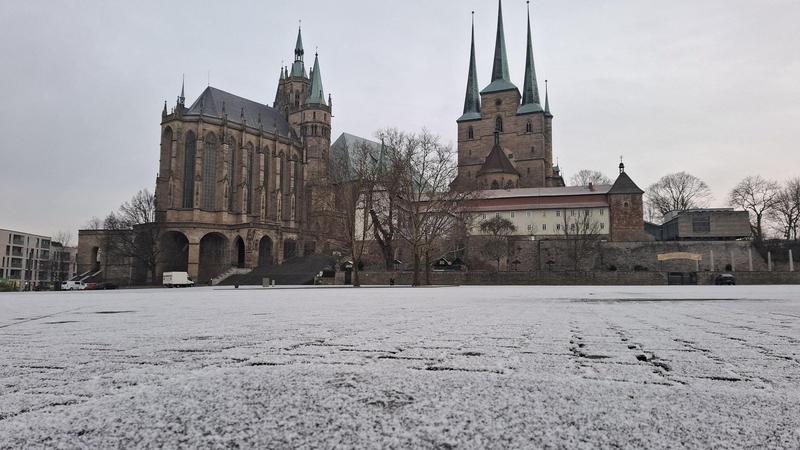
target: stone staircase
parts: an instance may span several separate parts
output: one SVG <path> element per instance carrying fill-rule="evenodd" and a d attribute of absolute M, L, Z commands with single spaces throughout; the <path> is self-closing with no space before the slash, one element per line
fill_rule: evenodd
<path fill-rule="evenodd" d="M 262 285 L 263 279 L 268 278 L 274 281 L 276 285 L 308 285 L 313 284 L 315 276 L 326 267 L 335 267 L 336 259 L 330 256 L 316 255 L 290 258 L 280 265 L 260 266 L 251 270 L 244 269 L 247 273 L 231 274 L 217 283 L 224 286 L 239 285 Z"/>

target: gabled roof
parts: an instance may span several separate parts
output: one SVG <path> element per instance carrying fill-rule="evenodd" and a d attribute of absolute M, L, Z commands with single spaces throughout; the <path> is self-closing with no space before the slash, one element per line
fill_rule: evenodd
<path fill-rule="evenodd" d="M 269 106 L 208 86 L 183 115 L 186 117 L 199 116 L 221 119 L 223 118 L 223 105 L 229 122 L 241 125 L 241 112 L 244 111 L 244 118 L 250 127 L 259 128 L 259 117 L 264 131 L 275 132 L 282 136 L 293 136 L 290 125 L 279 111 Z"/>
<path fill-rule="evenodd" d="M 519 174 L 502 149 L 499 144 L 495 144 L 486 159 L 478 174 L 499 173 L 515 174 L 519 176 Z"/>
<path fill-rule="evenodd" d="M 369 158 L 368 165 L 378 164 L 384 153 L 382 150 L 382 144 L 377 142 L 347 133 L 342 133 L 331 146 L 330 154 L 333 166 L 337 168 L 342 167 L 349 172 L 347 180 L 338 179 L 334 181 L 351 181 L 357 178 L 355 175 L 355 160 L 364 156 L 365 152 Z M 334 176 L 342 177 L 343 174 L 334 173 Z"/>
<path fill-rule="evenodd" d="M 633 181 L 625 172 L 621 172 L 609 191 L 608 190 L 608 194 L 642 194 L 645 192 L 639 188 Z"/>

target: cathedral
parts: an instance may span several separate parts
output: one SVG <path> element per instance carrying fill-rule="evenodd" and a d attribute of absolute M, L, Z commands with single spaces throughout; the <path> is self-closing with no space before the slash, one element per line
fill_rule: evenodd
<path fill-rule="evenodd" d="M 327 176 L 328 151 L 330 147 L 332 113 L 331 98 L 324 93 L 319 58 L 315 55 L 313 67 L 307 72 L 301 33 L 299 29 L 291 67 L 281 67 L 275 100 L 270 106 L 208 86 L 191 105 L 186 106 L 183 86 L 174 108 L 168 111 L 166 103 L 162 112 L 160 162 L 156 186 L 156 218 L 163 231 L 161 242 L 164 263 L 159 271 L 186 271 L 198 281 L 204 282 L 231 268 L 250 268 L 260 265 L 278 264 L 287 258 L 316 252 L 316 245 L 326 246 L 321 214 L 312 207 Z"/>
<path fill-rule="evenodd" d="M 329 255 L 343 247 L 337 236 L 341 219 L 333 206 L 329 181 L 331 152 L 341 152 L 340 145 L 331 145 L 332 99 L 324 93 L 319 58 L 315 53 L 313 66 L 307 71 L 301 33 L 298 29 L 292 66 L 281 67 L 275 97 L 271 106 L 209 86 L 187 107 L 183 85 L 174 107 L 163 106 L 160 125 L 160 160 L 156 186 L 156 225 L 159 231 L 156 279 L 164 271 L 186 271 L 199 283 L 280 263 L 291 257 L 318 254 Z M 503 23 L 502 2 L 498 1 L 497 28 L 490 84 L 479 90 L 473 21 L 466 89 L 462 114 L 457 120 L 457 174 L 450 189 L 476 191 L 476 199 L 462 207 L 479 220 L 500 216 L 513 221 L 517 234 L 533 240 L 574 238 L 575 218 L 589 216 L 601 238 L 613 241 L 645 241 L 641 192 L 620 163 L 618 179 L 611 185 L 566 186 L 553 156 L 552 120 L 546 83 L 543 98 L 536 75 L 530 17 L 528 13 L 525 72 L 521 90 L 510 80 Z M 138 270 L 131 258 L 116 258 L 102 254 L 104 230 L 80 230 L 78 271 L 126 284 L 142 278 L 130 275 Z M 469 229 L 470 235 L 480 234 L 479 229 Z"/>
<path fill-rule="evenodd" d="M 499 3 L 497 30 L 490 84 L 479 91 L 475 57 L 474 26 L 473 22 L 471 49 L 463 114 L 457 119 L 458 129 L 458 175 L 453 184 L 453 188 L 466 190 L 557 187 L 565 185 L 558 168 L 553 163 L 552 132 L 552 117 L 546 90 L 543 107 L 534 63 L 530 16 L 527 25 L 527 46 L 524 79 L 522 93 L 510 79 L 503 24 L 502 5 Z"/>

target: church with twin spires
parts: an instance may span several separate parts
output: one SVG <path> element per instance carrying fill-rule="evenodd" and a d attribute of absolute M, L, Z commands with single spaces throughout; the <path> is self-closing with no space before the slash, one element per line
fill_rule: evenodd
<path fill-rule="evenodd" d="M 469 190 L 557 187 L 565 185 L 558 168 L 553 164 L 552 127 L 553 116 L 550 111 L 546 85 L 544 99 L 541 95 L 535 69 L 530 16 L 527 25 L 527 43 L 524 78 L 522 91 L 512 82 L 509 72 L 503 23 L 502 4 L 499 3 L 496 40 L 490 83 L 480 91 L 475 58 L 474 22 L 472 27 L 471 48 L 463 113 L 457 120 L 458 128 L 458 176 L 452 185 L 454 189 Z"/>

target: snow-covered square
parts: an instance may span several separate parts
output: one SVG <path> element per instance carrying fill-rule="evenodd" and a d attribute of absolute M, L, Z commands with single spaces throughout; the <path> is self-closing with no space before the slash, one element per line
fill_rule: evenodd
<path fill-rule="evenodd" d="M 531 448 L 682 447 L 705 448 L 751 447 L 800 448 L 800 288 L 785 286 L 655 287 L 491 287 L 389 288 L 224 289 L 209 288 L 0 294 L 0 445 L 4 448 L 57 447 L 212 447 Z"/>

